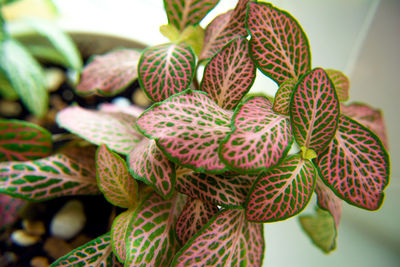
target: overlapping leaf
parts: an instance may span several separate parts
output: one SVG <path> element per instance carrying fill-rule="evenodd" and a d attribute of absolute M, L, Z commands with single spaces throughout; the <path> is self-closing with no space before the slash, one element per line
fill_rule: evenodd
<path fill-rule="evenodd" d="M 118 258 L 120 262 L 125 262 L 126 256 L 125 236 L 126 236 L 130 221 L 134 215 L 134 211 L 135 210 L 131 209 L 120 214 L 115 218 L 111 228 L 111 243 L 113 250 L 115 254 Z"/>
<path fill-rule="evenodd" d="M 230 210 L 228 209 L 221 212 L 212 218 L 210 222 L 203 227 L 177 254 L 174 259 L 172 266 L 261 266 L 263 258 L 264 250 L 263 224 L 252 223 L 247 221 L 243 210 Z"/>
<path fill-rule="evenodd" d="M 332 190 L 324 184 L 322 180 L 318 177 L 316 185 L 315 192 L 317 195 L 318 202 L 318 206 L 323 209 L 329 211 L 333 218 L 334 218 L 336 229 L 338 228 L 341 217 L 342 209 L 342 200 L 336 196 Z"/>
<path fill-rule="evenodd" d="M 248 43 L 247 39 L 238 37 L 229 43 L 217 54 L 212 58 L 205 68 L 200 90 L 207 92 L 210 97 L 221 107 L 229 110 L 234 109 L 237 104 L 249 90 L 255 79 L 256 73 L 256 69 L 254 64 L 250 58 L 248 52 Z"/>
<path fill-rule="evenodd" d="M 23 161 L 32 160 L 47 156 L 51 153 L 52 145 L 51 134 L 46 130 L 34 124 L 23 121 L 0 119 L 0 161 Z"/>
<path fill-rule="evenodd" d="M 236 170 L 246 172 L 254 172 L 267 169 L 275 165 L 286 155 L 290 148 L 293 141 L 289 120 L 284 116 L 274 113 L 272 109 L 272 103 L 265 97 L 252 96 L 248 98 L 236 108 L 232 122 L 233 129 L 226 139 L 221 143 L 220 154 L 223 160 L 227 165 Z"/>
<path fill-rule="evenodd" d="M 146 49 L 142 54 L 138 66 L 139 82 L 141 87 L 145 92 L 149 98 L 156 102 L 162 101 L 172 95 L 187 90 L 194 76 L 195 66 L 195 56 L 190 46 L 184 43 L 177 44 L 173 43 L 164 44 L 155 46 Z"/>
<path fill-rule="evenodd" d="M 288 79 L 280 85 L 278 90 L 275 96 L 273 104 L 273 110 L 278 113 L 285 115 L 289 115 L 290 109 L 290 103 L 293 91 L 295 90 L 297 82 L 297 80 L 293 78 L 289 79 Z"/>
<path fill-rule="evenodd" d="M 157 103 L 138 118 L 137 123 L 139 130 L 148 137 L 156 140 L 159 147 L 174 161 L 180 164 L 199 171 L 218 172 L 224 171 L 225 166 L 220 160 L 218 154 L 219 143 L 230 130 L 230 120 L 232 113 L 221 108 L 202 92 L 187 90 L 168 99 L 161 103 Z"/>
<path fill-rule="evenodd" d="M 331 69 L 327 69 L 326 72 L 333 83 L 335 87 L 337 95 L 340 101 L 347 101 L 349 98 L 349 91 L 350 83 L 349 79 L 345 74 L 340 71 Z"/>
<path fill-rule="evenodd" d="M 135 124 L 136 118 L 126 113 L 114 112 L 105 112 L 90 110 L 76 106 L 74 107 L 68 107 L 57 114 L 57 122 L 59 126 L 65 128 L 71 132 L 76 134 L 88 141 L 98 145 L 105 144 L 111 149 L 122 154 L 128 154 L 143 137 L 137 132 Z"/>
<path fill-rule="evenodd" d="M 26 203 L 27 202 L 21 199 L 11 197 L 5 194 L 0 193 L 0 215 L 1 213 L 0 222 L 0 231 L 2 231 L 3 227 L 4 227 L 15 222 L 19 216 L 18 212 Z"/>
<path fill-rule="evenodd" d="M 326 147 L 335 135 L 338 122 L 339 112 L 339 102 L 333 85 L 326 73 L 323 69 L 316 68 L 303 77 L 297 86 L 293 94 L 292 100 L 290 104 L 290 111 L 293 133 L 299 146 L 311 149 L 318 153 Z"/>
<path fill-rule="evenodd" d="M 289 78 L 298 78 L 310 70 L 311 64 L 311 54 L 307 37 L 299 24 L 290 14 L 274 7 L 270 3 L 256 2 L 250 2 L 248 6 L 247 25 L 251 36 L 250 45 L 250 53 L 258 68 L 266 75 L 276 81 L 279 85 Z"/>
<path fill-rule="evenodd" d="M 340 118 L 338 130 L 335 137 L 328 147 L 317 157 L 317 164 L 321 178 L 335 193 L 339 197 L 349 203 L 368 210 L 375 210 L 379 208 L 382 203 L 384 195 L 384 190 L 389 181 L 390 167 L 389 157 L 380 140 L 375 134 L 357 122 L 341 114 Z"/>
<path fill-rule="evenodd" d="M 78 85 L 77 86 L 77 92 L 83 94 L 96 94 L 110 96 L 117 94 L 122 91 L 134 80 L 138 78 L 138 64 L 140 56 L 140 52 L 132 49 L 117 49 L 119 50 L 112 51 L 103 55 L 95 56 L 93 60 L 84 68 Z"/>
<path fill-rule="evenodd" d="M 260 175 L 251 190 L 246 205 L 246 213 L 248 220 L 258 222 L 271 222 L 283 220 L 293 216 L 301 212 L 306 206 L 311 198 L 316 182 L 316 171 L 313 164 L 310 161 L 301 159 L 300 155 L 294 155 L 287 158 L 274 168 Z"/>

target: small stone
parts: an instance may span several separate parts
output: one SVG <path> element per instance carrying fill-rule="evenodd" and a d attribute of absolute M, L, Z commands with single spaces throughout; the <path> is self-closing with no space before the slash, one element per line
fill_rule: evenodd
<path fill-rule="evenodd" d="M 21 106 L 18 102 L 7 100 L 0 100 L 0 115 L 10 117 L 15 117 L 19 115 L 22 111 L 22 107 Z"/>
<path fill-rule="evenodd" d="M 45 234 L 46 231 L 44 223 L 41 221 L 34 221 L 26 220 L 26 219 L 22 221 L 22 225 L 25 231 L 30 234 L 39 236 Z"/>
<path fill-rule="evenodd" d="M 11 239 L 12 239 L 14 243 L 20 246 L 30 246 L 38 242 L 40 238 L 39 236 L 29 234 L 24 230 L 18 229 L 20 230 L 15 230 L 11 235 Z"/>
<path fill-rule="evenodd" d="M 13 252 L 8 251 L 1 255 L 0 253 L 0 266 L 15 266 L 15 265 L 18 260 L 18 256 Z"/>
<path fill-rule="evenodd" d="M 44 247 L 43 247 L 47 254 L 54 259 L 57 259 L 69 253 L 73 248 L 67 242 L 62 239 L 53 237 L 49 237 L 45 242 Z"/>
<path fill-rule="evenodd" d="M 134 91 L 131 97 L 132 101 L 134 104 L 142 107 L 146 107 L 150 105 L 151 103 L 151 101 L 143 91 L 139 89 Z"/>
<path fill-rule="evenodd" d="M 45 85 L 48 91 L 52 92 L 57 91 L 63 82 L 65 81 L 66 77 L 65 73 L 60 69 L 56 68 L 49 68 L 44 71 L 45 76 Z"/>
<path fill-rule="evenodd" d="M 50 230 L 53 236 L 62 238 L 66 240 L 72 238 L 78 234 L 83 228 L 86 222 L 86 217 L 84 213 L 84 209 L 82 203 L 76 200 L 71 200 L 64 205 L 55 215 L 52 220 L 50 224 Z"/>
<path fill-rule="evenodd" d="M 47 267 L 51 264 L 49 264 L 49 260 L 46 257 L 42 256 L 37 256 L 33 258 L 32 258 L 30 262 L 30 265 L 33 267 Z"/>

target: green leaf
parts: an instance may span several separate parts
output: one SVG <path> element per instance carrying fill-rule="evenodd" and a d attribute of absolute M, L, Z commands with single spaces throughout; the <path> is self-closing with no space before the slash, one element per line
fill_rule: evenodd
<path fill-rule="evenodd" d="M 129 227 L 129 223 L 132 218 L 135 214 L 135 210 L 131 209 L 130 209 L 118 215 L 114 220 L 111 229 L 111 241 L 114 253 L 118 258 L 120 262 L 125 262 L 126 256 L 125 236 L 126 236 Z"/>
<path fill-rule="evenodd" d="M 19 97 L 15 90 L 10 83 L 10 82 L 6 76 L 0 70 L 0 97 L 1 97 L 7 100 L 17 100 Z"/>
<path fill-rule="evenodd" d="M 67 66 L 68 68 L 68 64 L 62 54 L 60 54 L 57 50 L 52 47 L 48 45 L 36 44 L 28 44 L 22 43 L 24 46 L 29 52 L 29 53 L 39 61 L 45 63 L 51 63 L 62 66 Z"/>

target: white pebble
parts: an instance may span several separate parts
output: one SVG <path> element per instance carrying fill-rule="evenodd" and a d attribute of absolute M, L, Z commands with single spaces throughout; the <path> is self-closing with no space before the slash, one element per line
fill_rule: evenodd
<path fill-rule="evenodd" d="M 64 205 L 55 215 L 52 220 L 50 226 L 50 230 L 53 236 L 61 238 L 66 240 L 71 238 L 75 236 L 83 229 L 86 222 L 86 217 L 84 213 L 84 209 L 82 203 L 76 200 L 71 200 Z"/>
<path fill-rule="evenodd" d="M 11 235 L 11 239 L 12 239 L 14 243 L 20 246 L 29 246 L 34 244 L 37 243 L 40 238 L 41 237 L 29 234 L 24 230 L 18 229 L 20 230 L 15 230 Z"/>

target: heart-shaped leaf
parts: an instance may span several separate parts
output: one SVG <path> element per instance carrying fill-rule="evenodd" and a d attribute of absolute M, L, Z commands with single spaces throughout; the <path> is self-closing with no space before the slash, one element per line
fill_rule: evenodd
<path fill-rule="evenodd" d="M 111 242 L 114 254 L 118 257 L 119 261 L 123 263 L 126 259 L 126 250 L 125 237 L 127 233 L 127 231 L 129 227 L 129 223 L 131 219 L 134 215 L 134 210 L 130 209 L 118 215 L 114 220 L 111 229 Z"/>
<path fill-rule="evenodd" d="M 247 221 L 243 210 L 230 210 L 228 209 L 220 212 L 216 215 L 176 254 L 172 266 L 261 266 L 264 252 L 264 247 L 263 224 L 252 223 Z"/>
<path fill-rule="evenodd" d="M 131 176 L 124 160 L 116 154 L 112 152 L 103 144 L 98 149 L 96 155 L 96 163 L 97 183 L 101 192 L 103 193 L 105 197 L 111 204 L 124 208 L 131 208 L 135 206 L 138 198 L 138 186 L 136 181 Z"/>
<path fill-rule="evenodd" d="M 86 95 L 91 94 L 96 94 L 106 96 L 112 96 L 117 94 L 124 90 L 130 83 L 138 77 L 138 64 L 140 56 L 140 52 L 132 49 L 119 49 L 110 52 L 103 55 L 95 56 L 93 60 L 84 68 L 78 85 L 76 89 L 78 93 Z"/>
<path fill-rule="evenodd" d="M 318 153 L 326 147 L 331 141 L 335 134 L 338 122 L 339 112 L 339 103 L 334 86 L 323 69 L 316 68 L 303 77 L 298 84 L 293 94 L 292 100 L 290 104 L 290 111 L 293 133 L 299 146 L 307 149 L 311 149 Z"/>
<path fill-rule="evenodd" d="M 260 175 L 250 191 L 246 205 L 246 214 L 249 221 L 260 222 L 271 222 L 283 220 L 298 214 L 305 208 L 311 198 L 316 182 L 316 171 L 313 164 L 310 161 L 301 159 L 300 155 L 294 155 L 288 157 L 274 168 Z"/>
<path fill-rule="evenodd" d="M 238 103 L 249 90 L 255 79 L 256 73 L 256 69 L 254 64 L 250 58 L 248 52 L 248 41 L 244 38 L 238 37 L 230 42 L 218 53 L 214 56 L 206 66 L 204 72 L 203 79 L 200 86 L 200 90 L 207 92 L 210 98 L 211 98 L 221 107 L 229 110 L 234 109 Z"/>
<path fill-rule="evenodd" d="M 221 157 L 226 164 L 232 168 L 240 172 L 258 172 L 269 168 L 277 164 L 288 152 L 293 142 L 291 131 L 290 123 L 287 117 L 275 113 L 272 109 L 272 104 L 266 97 L 251 96 L 239 105 L 235 111 L 232 121 L 233 130 L 221 144 L 220 151 Z"/>
<path fill-rule="evenodd" d="M 33 160 L 47 156 L 50 154 L 52 147 L 51 133 L 43 128 L 28 122 L 16 120 L 10 120 L 0 119 L 0 161 L 22 161 Z"/>
<path fill-rule="evenodd" d="M 69 107 L 58 113 L 56 119 L 59 126 L 65 128 L 71 132 L 78 135 L 88 141 L 98 145 L 105 144 L 111 149 L 122 154 L 128 154 L 142 138 L 141 134 L 137 132 L 135 122 L 136 118 L 128 114 L 119 112 L 104 112 L 86 109 L 76 106 L 74 107 Z"/>
<path fill-rule="evenodd" d="M 141 87 L 152 101 L 159 102 L 175 94 L 187 90 L 194 76 L 196 62 L 195 55 L 189 45 L 182 43 L 178 44 L 172 43 L 165 44 L 154 46 L 147 49 L 142 53 L 138 66 L 139 82 Z"/>
<path fill-rule="evenodd" d="M 320 178 L 317 178 L 317 184 L 316 182 L 315 192 L 317 195 L 318 202 L 318 206 L 323 209 L 329 211 L 333 218 L 334 218 L 336 229 L 338 228 L 341 217 L 342 209 L 342 200 L 336 196 L 332 190 L 327 186 L 324 183 Z"/>
<path fill-rule="evenodd" d="M 293 91 L 295 90 L 297 84 L 297 80 L 293 78 L 289 79 L 288 79 L 280 85 L 277 92 L 276 92 L 273 104 L 273 110 L 278 113 L 285 115 L 289 115 L 290 111 L 290 103 Z"/>
<path fill-rule="evenodd" d="M 203 92 L 189 90 L 173 96 L 161 103 L 157 103 L 140 116 L 137 121 L 138 128 L 145 136 L 155 139 L 160 149 L 173 161 L 179 164 L 199 171 L 216 172 L 221 172 L 225 170 L 225 166 L 220 160 L 218 154 L 218 148 L 220 142 L 230 130 L 230 120 L 232 112 L 222 109 Z"/>
<path fill-rule="evenodd" d="M 266 75 L 275 81 L 280 85 L 286 80 L 290 78 L 298 78 L 309 71 L 311 66 L 311 54 L 308 40 L 300 25 L 290 14 L 274 7 L 271 4 L 262 2 L 250 2 L 248 6 L 247 21 L 247 26 L 251 36 L 250 43 L 250 53 L 258 68 Z"/>
<path fill-rule="evenodd" d="M 206 15 L 210 10 L 212 10 L 219 1 L 220 0 L 187 0 L 183 1 L 179 0 L 164 0 L 164 7 L 167 14 L 169 24 L 174 25 L 179 31 L 183 31 L 187 27 L 191 25 L 195 25 L 199 23 Z"/>
<path fill-rule="evenodd" d="M 13 223 L 18 219 L 19 214 L 18 212 L 26 203 L 27 202 L 21 199 L 11 197 L 5 194 L 0 193 L 0 215 L 1 213 L 0 222 L 0 231 L 3 231 L 3 227 Z"/>
<path fill-rule="evenodd" d="M 338 98 L 341 101 L 347 101 L 349 98 L 349 91 L 350 83 L 349 79 L 345 74 L 340 71 L 331 69 L 327 69 L 326 72 L 333 83 L 335 87 Z"/>
<path fill-rule="evenodd" d="M 341 114 L 340 118 L 338 130 L 333 140 L 330 144 L 317 158 L 317 165 L 322 180 L 334 191 L 336 195 L 350 204 L 369 210 L 376 210 L 382 205 L 384 194 L 384 190 L 389 181 L 390 165 L 389 157 L 381 142 L 377 136 L 368 129 L 357 122 Z"/>

